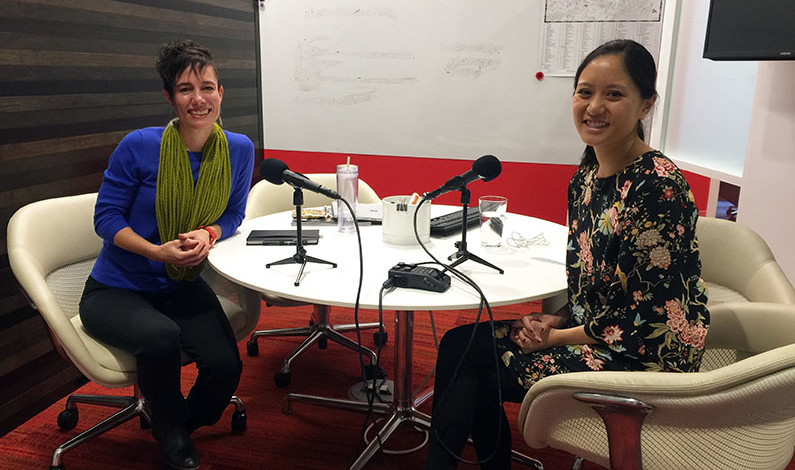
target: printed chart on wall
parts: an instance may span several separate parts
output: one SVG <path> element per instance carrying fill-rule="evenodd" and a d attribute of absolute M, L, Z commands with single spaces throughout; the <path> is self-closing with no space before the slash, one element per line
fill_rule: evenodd
<path fill-rule="evenodd" d="M 662 28 L 663 0 L 545 0 L 543 36 L 541 42 L 541 68 L 548 76 L 573 76 L 581 60 L 591 51 L 604 42 L 614 39 L 631 39 L 645 46 L 655 58 L 659 58 L 659 51 Z"/>
<path fill-rule="evenodd" d="M 583 148 L 571 120 L 572 81 L 569 73 L 574 49 L 594 48 L 600 40 L 624 36 L 636 38 L 654 50 L 658 49 L 662 0 L 431 0 L 266 0 L 259 3 L 265 148 L 341 153 L 471 159 L 490 153 L 504 161 L 577 164 Z"/>

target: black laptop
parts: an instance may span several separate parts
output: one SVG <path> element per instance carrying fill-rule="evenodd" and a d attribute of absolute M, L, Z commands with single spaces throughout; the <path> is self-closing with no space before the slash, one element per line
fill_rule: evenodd
<path fill-rule="evenodd" d="M 287 230 L 252 230 L 246 240 L 247 245 L 263 245 L 267 246 L 282 245 L 297 245 L 297 230 L 285 229 Z M 314 229 L 302 230 L 302 245 L 314 245 L 318 244 L 319 238 L 319 230 Z"/>

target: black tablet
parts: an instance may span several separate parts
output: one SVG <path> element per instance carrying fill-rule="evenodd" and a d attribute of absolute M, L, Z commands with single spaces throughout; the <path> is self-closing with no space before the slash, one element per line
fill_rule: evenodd
<path fill-rule="evenodd" d="M 287 230 L 252 230 L 249 234 L 246 240 L 247 245 L 297 245 L 297 230 L 285 229 Z M 309 230 L 302 230 L 302 241 L 303 245 L 314 245 L 318 244 L 319 238 L 319 230 L 315 229 Z"/>

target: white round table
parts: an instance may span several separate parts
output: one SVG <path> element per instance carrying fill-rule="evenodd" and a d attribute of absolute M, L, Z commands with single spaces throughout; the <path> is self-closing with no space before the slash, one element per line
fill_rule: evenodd
<path fill-rule="evenodd" d="M 212 268 L 231 281 L 254 291 L 313 304 L 354 308 L 360 275 L 359 252 L 356 233 L 339 233 L 336 225 L 303 225 L 303 230 L 320 229 L 319 244 L 305 246 L 306 255 L 335 263 L 336 267 L 327 264 L 307 263 L 298 284 L 296 279 L 300 264 L 265 265 L 296 255 L 296 246 L 247 246 L 246 238 L 252 229 L 291 229 L 292 212 L 283 212 L 245 221 L 235 235 L 216 244 L 210 252 L 208 260 Z M 516 214 L 508 214 L 504 231 L 509 237 L 513 232 L 527 239 L 543 237 L 546 243 L 520 247 L 483 248 L 480 244 L 480 229 L 476 226 L 467 231 L 467 251 L 505 270 L 503 274 L 473 260 L 466 260 L 455 268 L 476 281 L 491 306 L 516 304 L 548 297 L 566 291 L 565 252 L 568 228 L 551 222 Z M 413 314 L 414 310 L 453 310 L 479 308 L 480 296 L 472 287 L 452 275 L 451 287 L 442 293 L 413 289 L 395 288 L 384 295 L 382 308 L 396 311 L 394 392 L 392 404 L 374 403 L 373 411 L 388 418 L 380 432 L 380 439 L 373 439 L 350 468 L 359 470 L 401 423 L 408 421 L 426 428 L 430 428 L 430 417 L 415 408 L 433 394 L 431 390 L 413 398 L 411 384 Z M 424 263 L 432 260 L 417 244 L 402 246 L 385 244 L 382 240 L 382 226 L 363 224 L 360 228 L 363 257 L 363 276 L 359 308 L 378 309 L 380 291 L 390 269 L 398 263 Z M 367 403 L 292 393 L 288 397 L 288 404 L 293 401 L 317 404 L 348 410 L 368 411 Z M 432 238 L 425 246 L 441 261 L 449 264 L 448 256 L 458 252 L 455 243 L 461 240 L 461 233 L 444 238 Z M 461 209 L 455 206 L 432 206 L 433 216 Z"/>
<path fill-rule="evenodd" d="M 359 277 L 359 256 L 356 233 L 338 233 L 336 225 L 303 225 L 303 230 L 320 229 L 320 244 L 305 246 L 308 255 L 337 263 L 336 268 L 323 264 L 308 263 L 298 286 L 294 285 L 299 266 L 295 264 L 272 266 L 266 270 L 265 265 L 296 254 L 296 246 L 246 246 L 246 237 L 252 229 L 291 229 L 291 213 L 283 212 L 245 221 L 235 235 L 216 244 L 211 251 L 208 260 L 211 266 L 223 276 L 236 283 L 256 291 L 295 300 L 332 306 L 354 307 Z M 567 231 L 565 226 L 535 218 L 509 213 L 505 228 L 507 234 L 516 231 L 526 238 L 542 234 L 549 244 L 545 246 L 484 248 L 480 246 L 480 231 L 478 227 L 468 230 L 468 250 L 503 269 L 503 274 L 471 260 L 458 265 L 458 270 L 471 277 L 482 289 L 492 306 L 515 304 L 547 297 L 565 289 L 565 250 Z M 364 275 L 359 308 L 377 309 L 379 291 L 390 269 L 399 262 L 416 263 L 432 261 L 418 245 L 400 246 L 384 244 L 380 225 L 364 226 L 360 226 L 364 264 Z M 447 310 L 476 308 L 481 300 L 475 290 L 453 277 L 451 288 L 443 294 L 411 289 L 396 289 L 383 298 L 383 308 L 393 310 Z M 454 243 L 462 237 L 458 234 L 444 238 L 432 238 L 426 246 L 441 261 L 448 263 L 447 257 L 457 251 Z M 432 206 L 433 216 L 459 208 L 453 206 Z"/>

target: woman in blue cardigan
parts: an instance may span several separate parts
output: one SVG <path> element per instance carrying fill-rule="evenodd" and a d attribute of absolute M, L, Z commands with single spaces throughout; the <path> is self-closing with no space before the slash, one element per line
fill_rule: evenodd
<path fill-rule="evenodd" d="M 95 230 L 105 242 L 85 287 L 80 306 L 80 317 L 87 331 L 100 341 L 134 353 L 137 361 L 138 385 L 151 410 L 152 432 L 169 467 L 179 469 L 197 469 L 200 462 L 189 435 L 195 428 L 217 422 L 237 386 L 242 368 L 234 334 L 215 294 L 199 274 L 213 243 L 234 233 L 242 220 L 253 171 L 254 145 L 246 136 L 225 131 L 217 123 L 224 91 L 209 50 L 191 41 L 180 40 L 162 47 L 156 67 L 163 81 L 163 97 L 173 107 L 176 117 L 167 126 L 139 129 L 125 136 L 111 156 L 98 195 L 94 216 Z M 195 360 L 199 374 L 186 398 L 182 395 L 180 377 L 182 352 Z"/>

